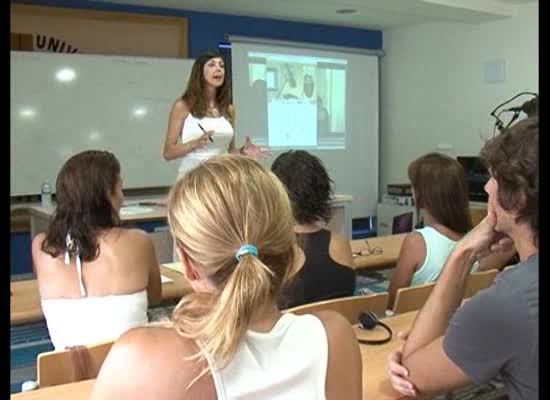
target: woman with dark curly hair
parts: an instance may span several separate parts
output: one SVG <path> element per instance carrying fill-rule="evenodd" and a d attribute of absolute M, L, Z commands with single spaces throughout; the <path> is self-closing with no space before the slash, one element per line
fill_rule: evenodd
<path fill-rule="evenodd" d="M 235 110 L 231 102 L 230 83 L 225 74 L 225 65 L 223 57 L 217 50 L 207 52 L 198 57 L 193 65 L 185 93 L 175 101 L 170 111 L 163 151 L 163 155 L 166 160 L 182 159 L 179 169 L 179 176 L 196 166 L 201 162 L 215 155 L 229 153 L 241 153 L 255 158 L 269 151 L 266 147 L 252 144 L 247 136 L 244 145 L 238 150 L 235 145 L 234 125 L 235 121 Z"/>
<path fill-rule="evenodd" d="M 305 151 L 299 150 L 295 151 L 291 150 L 280 155 L 273 163 L 272 170 L 285 185 L 292 203 L 295 223 L 294 230 L 297 234 L 302 252 L 300 261 L 301 267 L 294 280 L 288 287 L 280 301 L 282 307 L 291 307 L 323 300 L 353 295 L 355 287 L 355 273 L 352 268 L 353 262 L 349 241 L 344 235 L 330 232 L 326 227 L 331 217 L 330 200 L 333 194 L 331 185 L 332 181 L 322 163 L 318 158 Z"/>

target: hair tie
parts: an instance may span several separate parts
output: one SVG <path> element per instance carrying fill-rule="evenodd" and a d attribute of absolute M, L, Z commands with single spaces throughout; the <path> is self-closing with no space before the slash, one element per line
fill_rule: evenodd
<path fill-rule="evenodd" d="M 253 254 L 254 256 L 258 256 L 258 252 L 257 248 L 253 245 L 249 244 L 244 244 L 239 248 L 235 254 L 235 257 L 239 262 L 242 255 L 250 254 Z"/>

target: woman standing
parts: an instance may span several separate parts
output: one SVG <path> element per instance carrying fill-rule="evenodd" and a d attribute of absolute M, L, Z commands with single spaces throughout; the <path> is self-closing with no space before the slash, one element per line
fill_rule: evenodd
<path fill-rule="evenodd" d="M 226 153 L 239 153 L 256 158 L 269 150 L 265 147 L 252 144 L 247 136 L 244 145 L 238 149 L 235 145 L 235 134 L 234 130 L 235 116 L 235 110 L 231 102 L 230 84 L 225 75 L 225 63 L 219 51 L 210 51 L 197 58 L 193 66 L 186 90 L 182 96 L 175 101 L 170 111 L 163 151 L 163 155 L 166 160 L 182 159 L 179 169 L 179 177 L 183 174 L 213 156 Z"/>

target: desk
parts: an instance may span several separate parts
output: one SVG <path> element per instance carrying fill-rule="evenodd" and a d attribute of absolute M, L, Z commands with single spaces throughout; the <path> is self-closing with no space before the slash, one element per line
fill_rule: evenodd
<path fill-rule="evenodd" d="M 384 322 L 394 331 L 394 336 L 390 342 L 382 345 L 372 345 L 360 344 L 360 348 L 363 368 L 363 394 L 362 398 L 366 400 L 395 400 L 403 397 L 393 390 L 385 373 L 385 365 L 388 354 L 400 345 L 402 341 L 396 337 L 398 331 L 405 331 L 410 329 L 417 313 L 416 311 L 384 319 Z M 12 395 L 10 399 L 17 400 L 44 400 L 69 398 L 73 400 L 88 400 L 92 390 L 94 380 L 87 380 L 80 382 L 56 386 Z"/>
<path fill-rule="evenodd" d="M 389 353 L 397 348 L 403 341 L 397 337 L 397 332 L 410 330 L 417 314 L 417 310 L 412 312 L 400 314 L 382 320 L 393 330 L 393 336 L 391 341 L 381 345 L 376 345 L 360 344 L 360 349 L 362 361 L 363 375 L 363 399 L 368 400 L 374 399 L 379 400 L 392 400 L 404 398 L 399 392 L 394 391 L 386 375 L 385 368 L 387 357 Z M 380 339 L 388 334 L 382 329 Z"/>
<path fill-rule="evenodd" d="M 10 321 L 12 325 L 34 322 L 44 319 L 43 312 L 42 312 L 37 280 L 27 280 L 11 282 L 10 287 L 12 294 L 10 304 Z M 178 300 L 192 290 L 183 275 L 168 268 L 161 266 L 161 274 L 174 280 L 172 282 L 162 284 L 162 300 Z"/>
<path fill-rule="evenodd" d="M 352 195 L 347 195 L 337 194 L 330 202 L 332 210 L 332 218 L 329 227 L 332 230 L 346 233 L 351 239 L 352 225 L 351 211 L 350 207 L 352 200 Z M 51 217 L 54 211 L 54 207 L 45 208 L 38 204 L 28 205 L 31 224 L 31 239 L 38 233 L 46 231 Z M 121 216 L 121 220 L 124 224 L 148 221 L 166 221 L 166 208 L 157 206 L 147 206 L 147 208 L 153 208 L 152 212 Z M 166 202 L 165 198 L 155 197 L 157 198 L 130 198 L 126 199 L 125 204 L 134 205 L 141 201 L 154 202 Z M 21 209 L 21 206 L 16 207 Z"/>
<path fill-rule="evenodd" d="M 38 400 L 36 399 L 45 400 L 57 400 L 61 399 L 82 400 L 89 400 L 91 396 L 93 385 L 95 383 L 95 379 L 91 379 L 74 383 L 59 385 L 31 391 L 13 394 L 10 398 L 16 400 Z"/>
<path fill-rule="evenodd" d="M 368 240 L 371 249 L 377 247 L 382 249 L 382 254 L 372 254 L 354 257 L 355 270 L 364 269 L 377 269 L 394 266 L 398 259 L 399 253 L 404 239 L 407 234 L 402 234 L 383 236 L 365 239 L 354 240 L 350 241 L 352 251 L 355 252 L 366 249 L 368 248 L 364 240 Z"/>
<path fill-rule="evenodd" d="M 338 194 L 330 201 L 332 213 L 332 217 L 328 227 L 335 232 L 343 232 L 350 240 L 352 236 L 352 224 L 351 209 L 352 195 L 347 195 Z M 38 204 L 32 204 L 27 206 L 30 217 L 31 240 L 37 233 L 44 232 L 48 229 L 50 219 L 54 211 L 54 207 L 45 208 Z M 171 235 L 167 228 L 166 229 L 157 231 L 150 234 L 154 244 L 157 257 L 159 263 L 172 262 L 173 254 L 173 243 Z M 128 224 L 161 221 L 166 223 L 166 208 L 161 206 L 147 206 L 147 208 L 152 208 L 151 212 L 121 216 L 121 223 Z M 158 196 L 154 198 L 148 197 L 139 198 L 135 197 L 126 199 L 125 204 L 130 205 L 135 205 L 141 201 L 146 202 L 165 202 L 166 199 Z M 24 208 L 24 205 L 12 206 L 12 211 L 18 209 Z"/>
<path fill-rule="evenodd" d="M 31 231 L 31 240 L 37 233 L 44 232 L 48 229 L 50 219 L 54 211 L 54 206 L 46 208 L 36 204 L 28 206 L 28 211 L 30 215 Z M 121 215 L 121 220 L 122 224 L 127 224 L 148 221 L 166 221 L 166 208 L 161 206 L 146 206 L 154 211 L 129 215 Z M 148 199 L 142 201 L 156 201 L 160 203 L 161 199 L 158 198 L 154 199 Z M 138 200 L 129 202 L 129 205 L 137 203 Z"/>

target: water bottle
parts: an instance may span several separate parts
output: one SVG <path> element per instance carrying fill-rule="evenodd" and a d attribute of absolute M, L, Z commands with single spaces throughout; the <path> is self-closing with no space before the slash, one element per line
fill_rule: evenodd
<path fill-rule="evenodd" d="M 21 391 L 24 392 L 30 391 L 34 390 L 38 388 L 38 386 L 37 382 L 33 381 L 26 381 L 22 383 L 22 386 Z"/>
<path fill-rule="evenodd" d="M 41 187 L 41 206 L 44 208 L 50 208 L 52 205 L 52 200 L 51 187 L 49 183 L 48 182 L 44 182 Z"/>

